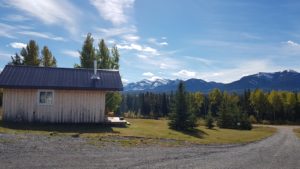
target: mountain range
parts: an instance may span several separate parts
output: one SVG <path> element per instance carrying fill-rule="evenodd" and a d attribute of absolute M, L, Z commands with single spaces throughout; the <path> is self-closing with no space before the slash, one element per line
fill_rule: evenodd
<path fill-rule="evenodd" d="M 285 70 L 280 72 L 268 73 L 260 72 L 256 74 L 245 76 L 238 80 L 230 83 L 224 84 L 226 83 L 209 82 L 199 79 L 194 79 L 194 78 L 183 81 L 187 90 L 187 91 L 194 92 L 198 91 L 200 92 L 207 93 L 213 89 L 217 88 L 224 91 L 235 92 L 242 92 L 246 89 L 256 89 L 258 88 L 266 91 L 277 90 L 300 91 L 300 73 L 293 70 Z M 126 92 L 168 92 L 175 91 L 180 80 L 178 79 L 174 80 L 164 79 L 157 79 L 153 81 L 147 80 L 143 80 L 125 85 L 123 90 Z"/>

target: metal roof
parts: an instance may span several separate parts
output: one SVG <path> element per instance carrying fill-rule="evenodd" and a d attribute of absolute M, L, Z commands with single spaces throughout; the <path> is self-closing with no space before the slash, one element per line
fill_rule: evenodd
<path fill-rule="evenodd" d="M 90 78 L 94 75 L 93 69 L 75 68 L 64 68 L 42 67 L 24 66 L 20 66 L 6 65 L 4 69 L 0 75 L 0 87 L 5 88 L 23 88 L 46 89 L 64 89 L 87 90 L 96 90 L 115 91 L 119 91 L 123 90 L 123 87 L 120 76 L 119 71 L 111 70 L 103 70 L 97 69 L 97 74 L 100 78 L 99 80 Z"/>

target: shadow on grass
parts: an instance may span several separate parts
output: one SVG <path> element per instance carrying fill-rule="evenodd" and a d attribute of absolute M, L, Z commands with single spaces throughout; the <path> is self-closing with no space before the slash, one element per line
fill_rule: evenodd
<path fill-rule="evenodd" d="M 204 136 L 205 135 L 209 135 L 207 133 L 199 129 L 191 129 L 193 130 L 190 130 L 178 131 L 181 132 L 187 135 L 198 138 L 203 138 Z"/>
<path fill-rule="evenodd" d="M 80 124 L 62 124 L 42 123 L 22 123 L 4 122 L 0 119 L 0 127 L 17 130 L 23 130 L 42 131 L 51 132 L 70 133 L 120 133 L 118 132 L 113 130 L 112 125 L 104 124 L 91 124 L 93 123 L 87 124 L 84 123 Z M 113 126 L 115 127 L 126 128 L 126 126 Z"/>

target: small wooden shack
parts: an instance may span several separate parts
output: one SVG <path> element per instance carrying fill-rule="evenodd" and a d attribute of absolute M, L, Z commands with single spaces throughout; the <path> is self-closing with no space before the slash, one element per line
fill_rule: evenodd
<path fill-rule="evenodd" d="M 119 72 L 115 70 L 111 70 L 63 68 L 42 67 L 22 66 L 17 66 L 7 65 L 1 73 L 0 78 L 0 87 L 3 88 L 3 121 L 24 122 L 39 122 L 62 123 L 100 123 L 105 121 L 105 95 L 107 91 L 121 91 L 123 88 Z"/>

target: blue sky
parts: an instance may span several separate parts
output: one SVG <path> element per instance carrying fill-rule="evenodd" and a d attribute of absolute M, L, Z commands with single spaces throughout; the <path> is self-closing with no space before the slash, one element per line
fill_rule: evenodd
<path fill-rule="evenodd" d="M 31 39 L 36 40 L 41 48 L 46 44 L 57 59 L 59 67 L 73 67 L 74 63 L 79 63 L 78 53 L 88 32 L 92 33 L 96 46 L 100 39 L 104 38 L 108 46 L 117 45 L 121 54 L 120 69 L 122 78 L 125 83 L 138 81 L 142 79 L 148 79 L 153 80 L 159 78 L 177 79 L 200 78 L 208 81 L 229 82 L 236 80 L 243 76 L 260 72 L 271 72 L 289 69 L 300 71 L 300 1 L 246 0 L 184 0 L 78 0 L 74 1 L 68 0 L 2 0 L 0 4 L 0 66 L 1 70 L 10 60 L 10 56 L 19 51 Z"/>

